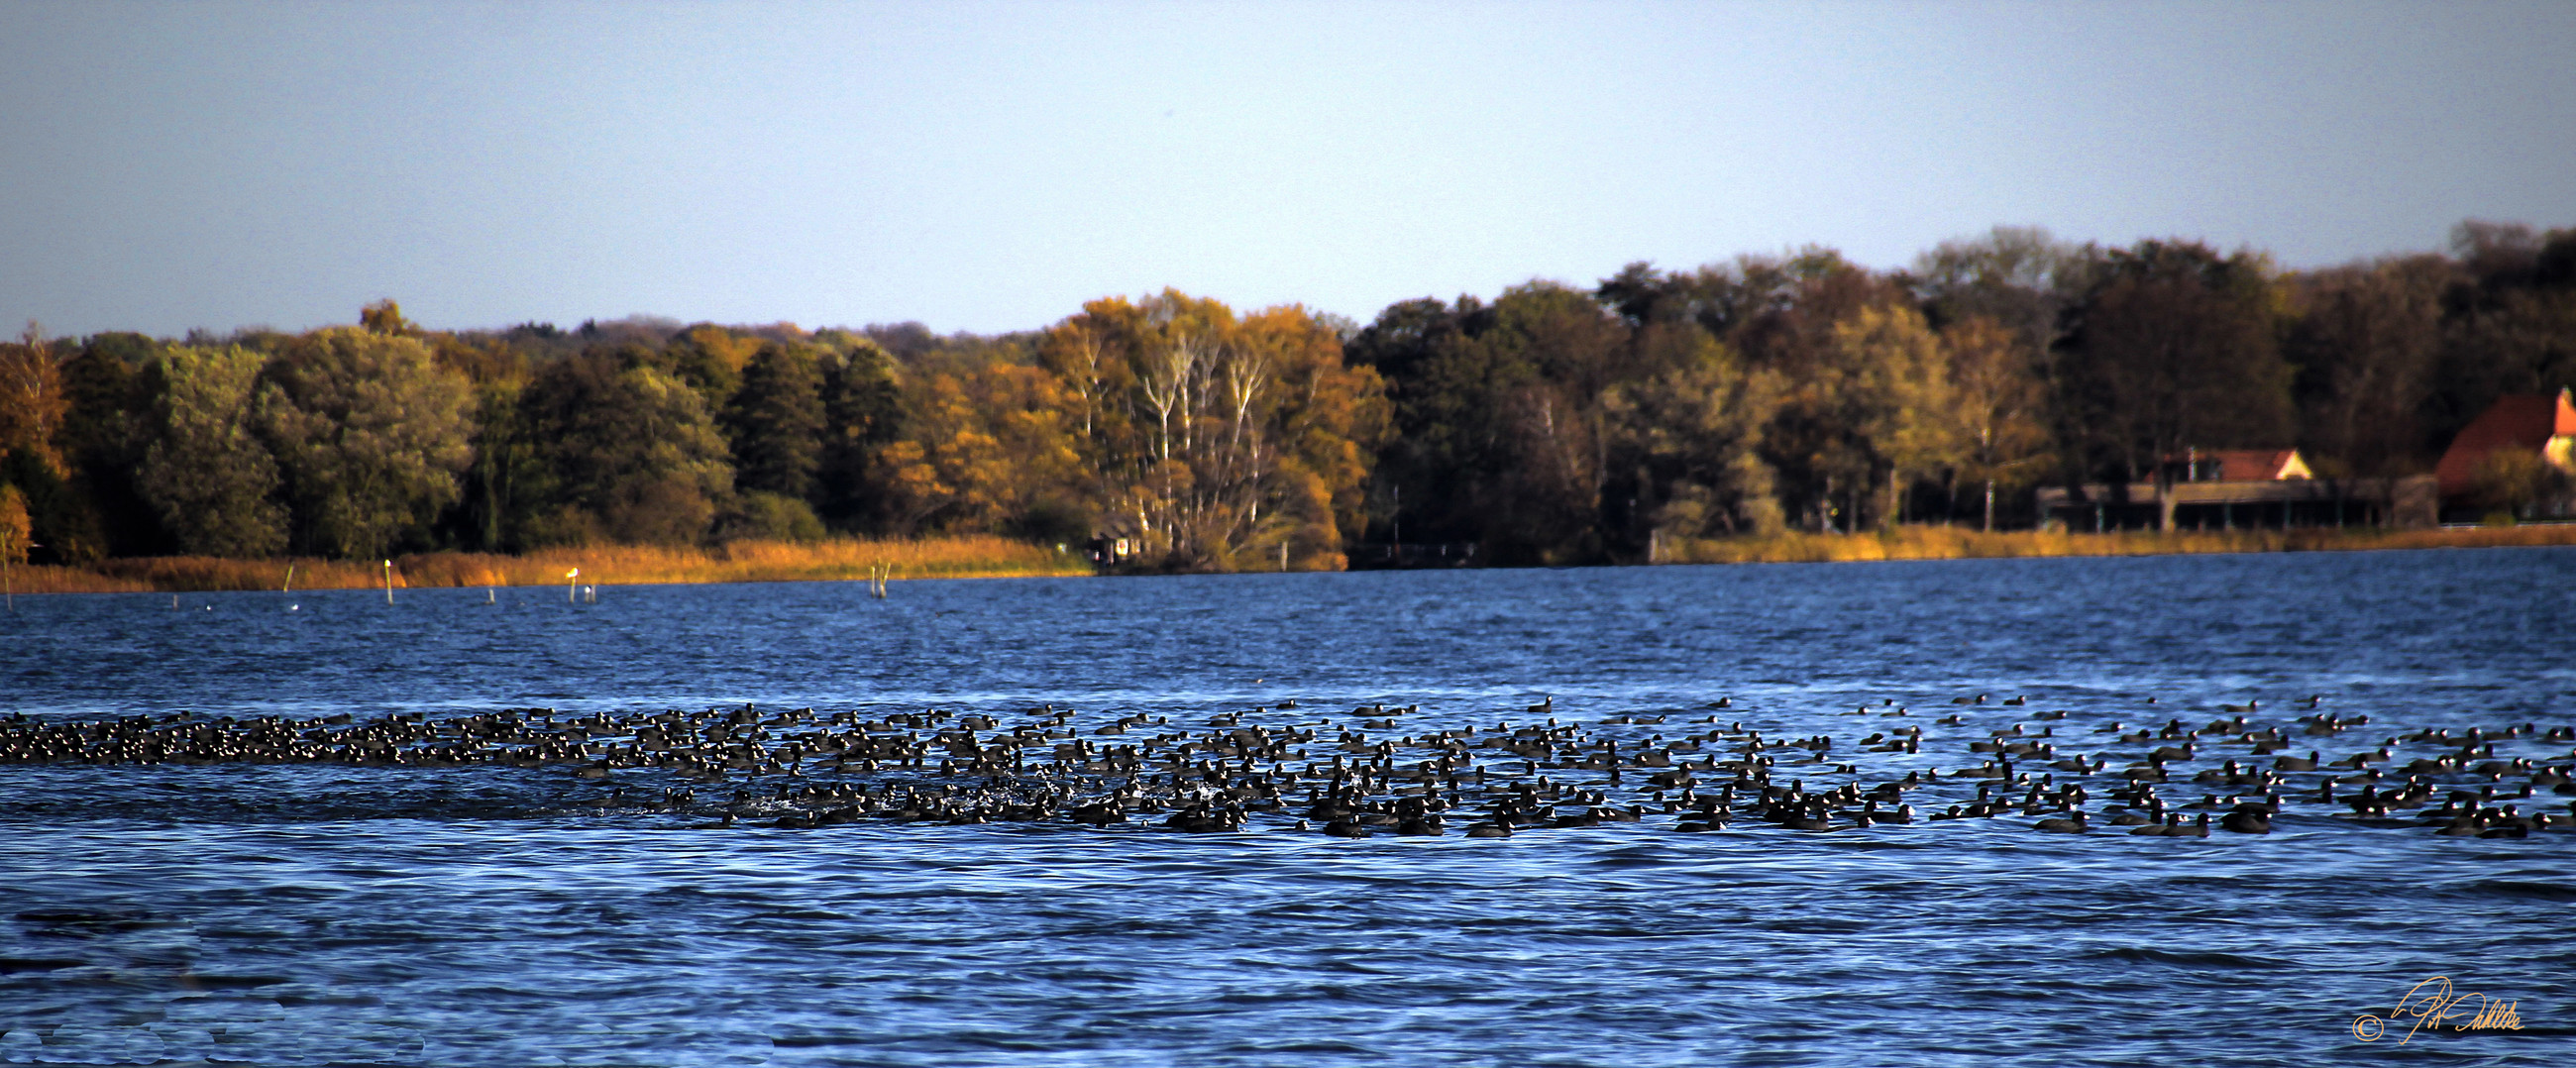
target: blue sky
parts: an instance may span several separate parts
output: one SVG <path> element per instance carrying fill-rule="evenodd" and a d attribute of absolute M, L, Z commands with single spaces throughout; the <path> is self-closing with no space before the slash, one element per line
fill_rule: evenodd
<path fill-rule="evenodd" d="M 365 301 L 392 295 L 415 320 L 443 329 L 656 314 L 694 321 L 847 325 L 919 319 L 938 331 L 1037 328 L 1097 296 L 1174 287 L 1248 307 L 1295 301 L 1365 321 L 1393 300 L 1495 291 L 1536 276 L 1587 284 L 1639 258 L 1676 268 L 1816 242 L 1877 267 L 1901 266 L 1938 241 L 2017 223 L 2111 244 L 2170 235 L 2268 249 L 2290 267 L 2439 247 L 2463 217 L 2576 226 L 2576 4 L 1214 4 L 10 4 L 0 19 L 0 318 L 65 334 L 347 323 Z"/>

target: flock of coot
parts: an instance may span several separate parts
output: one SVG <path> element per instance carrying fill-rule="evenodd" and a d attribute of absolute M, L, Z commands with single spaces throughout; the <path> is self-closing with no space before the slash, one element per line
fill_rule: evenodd
<path fill-rule="evenodd" d="M 856 822 L 1056 822 L 1208 832 L 1258 831 L 1488 838 L 1634 822 L 1692 834 L 1772 829 L 1812 834 L 1941 821 L 2010 819 L 2040 833 L 2198 837 L 2268 833 L 2285 821 L 2309 820 L 2487 838 L 2576 830 L 2575 727 L 2532 723 L 2390 729 L 2305 699 L 2290 718 L 2268 718 L 2258 701 L 2183 715 L 2149 697 L 2128 712 L 2053 710 L 1974 695 L 1923 713 L 1887 701 L 1800 721 L 1850 723 L 1848 730 L 1791 737 L 1767 713 L 1729 699 L 1579 722 L 1551 699 L 1502 714 L 1444 714 L 1381 702 L 1318 715 L 1289 700 L 1190 716 L 1036 707 L 1013 717 L 953 712 L 762 710 L 752 706 L 563 715 L 550 709 L 508 709 L 456 716 L 220 717 L 177 712 L 106 719 L 0 719 L 0 762 L 108 765 L 320 762 L 397 769 L 560 768 L 582 805 L 700 813 L 713 826 L 825 827 Z"/>

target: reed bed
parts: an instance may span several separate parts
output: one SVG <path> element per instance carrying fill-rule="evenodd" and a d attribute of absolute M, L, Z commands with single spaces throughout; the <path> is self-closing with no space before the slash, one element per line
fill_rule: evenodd
<path fill-rule="evenodd" d="M 407 556 L 396 561 L 397 572 L 415 586 L 500 586 L 679 583 L 865 580 L 877 568 L 893 579 L 1068 576 L 1093 572 L 1085 558 L 995 536 L 968 537 L 877 541 L 839 538 L 816 542 L 741 541 L 713 549 L 660 546 L 602 546 L 544 549 L 520 555 L 442 553 Z M 580 578 L 567 577 L 576 568 Z"/>
<path fill-rule="evenodd" d="M 391 584 L 397 588 L 635 584 L 863 580 L 879 568 L 890 579 L 1068 576 L 1092 574 L 1087 559 L 993 535 L 909 540 L 833 539 L 812 543 L 745 541 L 714 548 L 619 545 L 545 549 L 519 555 L 438 552 L 400 556 L 393 561 Z M 85 567 L 15 566 L 8 569 L 12 588 L 20 593 L 246 591 L 284 589 L 292 566 L 292 589 L 375 589 L 388 581 L 382 563 L 309 559 L 237 559 L 178 556 L 107 559 Z"/>
<path fill-rule="evenodd" d="M 239 559 L 196 556 L 112 558 L 89 565 L 86 569 L 108 585 L 80 592 L 104 592 L 136 589 L 167 592 L 278 590 L 286 586 L 291 565 L 293 589 L 339 589 L 379 587 L 386 580 L 380 564 L 305 558 L 285 559 Z M 403 585 L 398 576 L 394 585 Z"/>
<path fill-rule="evenodd" d="M 656 546 L 603 546 L 545 549 L 521 555 L 446 553 L 411 554 L 394 559 L 391 581 L 396 588 L 521 586 L 866 580 L 879 568 L 891 579 L 1074 576 L 1094 573 L 1086 559 L 991 535 L 911 540 L 833 539 L 812 543 L 745 541 L 710 549 Z M 1801 563 L 1984 558 L 2108 556 L 2576 545 L 2576 524 L 2418 530 L 2328 529 L 2282 531 L 2077 533 L 2026 531 L 1988 533 L 1946 526 L 1907 526 L 1891 532 L 1851 535 L 1788 533 L 1766 537 L 1671 540 L 1662 545 L 1662 563 Z M 375 589 L 387 581 L 381 564 L 301 558 L 252 560 L 186 556 L 108 559 L 88 566 L 12 565 L 7 584 L 18 594 L 277 590 L 287 585 L 290 564 L 293 589 Z"/>
<path fill-rule="evenodd" d="M 6 582 L 9 592 L 18 594 L 129 592 L 150 592 L 156 588 L 144 580 L 107 575 L 87 568 L 48 565 L 12 565 L 6 568 Z"/>
<path fill-rule="evenodd" d="M 2576 524 L 2415 530 L 2335 529 L 2074 533 L 2051 531 L 1984 532 L 1947 526 L 1906 526 L 1890 532 L 1850 535 L 1787 533 L 1764 537 L 1674 540 L 1664 544 L 1661 563 L 1801 563 L 1986 558 L 2171 555 L 2183 554 L 2576 545 Z"/>

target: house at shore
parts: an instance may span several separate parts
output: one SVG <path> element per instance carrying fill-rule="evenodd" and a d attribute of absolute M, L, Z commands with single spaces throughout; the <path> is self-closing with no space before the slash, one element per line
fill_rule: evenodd
<path fill-rule="evenodd" d="M 2543 395 L 2508 395 L 2499 398 L 2458 433 L 2436 467 L 2435 474 L 2443 509 L 2448 518 L 2474 520 L 2499 502 L 2485 499 L 2494 492 L 2488 484 L 2498 458 L 2516 455 L 2533 458 L 2562 472 L 2576 473 L 2576 404 L 2566 388 L 2554 398 Z M 2554 515 L 2566 512 L 2567 501 L 2545 502 L 2540 510 Z"/>
<path fill-rule="evenodd" d="M 2257 482 L 2311 480 L 2314 476 L 2304 459 L 2295 448 L 2272 450 L 2191 450 L 2179 461 L 2178 482 Z"/>
<path fill-rule="evenodd" d="M 2170 520 L 2154 481 L 2042 487 L 2036 503 L 2045 525 L 2077 532 L 2133 529 L 2224 530 L 2254 528 L 2373 526 L 2422 527 L 2435 525 L 2438 511 L 2434 477 L 2318 479 L 2297 449 L 2235 450 L 2191 450 L 2167 460 L 2165 474 L 2170 480 Z"/>

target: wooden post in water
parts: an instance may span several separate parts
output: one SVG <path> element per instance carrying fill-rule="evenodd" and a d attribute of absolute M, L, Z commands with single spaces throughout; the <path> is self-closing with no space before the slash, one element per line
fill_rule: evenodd
<path fill-rule="evenodd" d="M 576 580 L 580 570 L 576 567 L 567 572 L 567 604 L 576 604 Z"/>
<path fill-rule="evenodd" d="M 391 571 L 390 559 L 383 560 L 385 597 L 388 605 L 394 604 Z"/>

